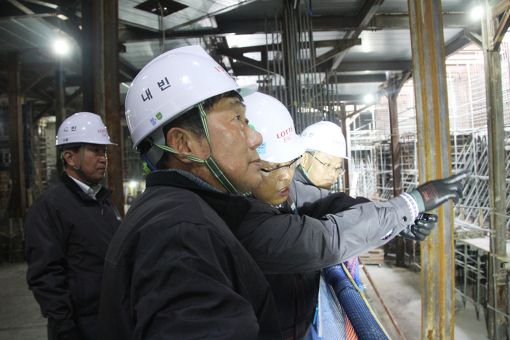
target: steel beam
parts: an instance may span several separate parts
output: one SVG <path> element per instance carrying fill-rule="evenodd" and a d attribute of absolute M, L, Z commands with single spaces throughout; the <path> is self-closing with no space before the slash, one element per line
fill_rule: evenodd
<path fill-rule="evenodd" d="M 396 61 L 364 62 L 342 62 L 336 71 L 336 73 L 347 72 L 380 71 L 406 71 L 411 69 L 411 61 L 401 60 Z M 235 75 L 239 76 L 246 75 L 261 75 L 266 73 L 260 71 L 256 68 L 248 65 L 237 62 L 234 62 L 232 65 Z M 316 72 L 328 72 L 333 61 L 330 60 L 317 67 Z M 269 64 L 269 69 L 272 70 L 276 69 L 276 64 L 272 60 Z M 334 78 L 335 71 L 330 76 L 330 80 Z"/>
<path fill-rule="evenodd" d="M 10 167 L 11 191 L 11 198 L 9 204 L 10 209 L 9 214 L 9 218 L 24 218 L 27 203 L 26 192 L 24 148 L 24 142 L 22 106 L 22 100 L 20 86 L 20 66 L 18 53 L 8 53 L 8 90 L 9 112 L 9 146 L 11 157 Z"/>
<path fill-rule="evenodd" d="M 386 93 L 388 100 L 388 104 L 390 120 L 391 142 L 392 173 L 393 177 L 393 188 L 394 196 L 401 194 L 403 189 L 402 184 L 401 152 L 399 138 L 398 113 L 398 107 L 397 100 L 402 84 L 398 79 L 393 78 L 388 81 L 388 86 L 386 89 Z M 396 265 L 401 267 L 405 266 L 405 240 L 401 237 L 396 237 Z"/>
<path fill-rule="evenodd" d="M 384 0 L 366 0 L 363 5 L 358 14 L 358 27 L 348 31 L 345 33 L 344 38 L 354 39 L 359 37 L 363 30 L 363 26 L 367 25 L 372 19 L 376 13 L 378 9 Z M 346 54 L 345 49 L 336 54 L 333 61 L 330 71 L 334 72 L 338 67 L 341 63 Z"/>
<path fill-rule="evenodd" d="M 413 75 L 415 91 L 417 130 L 418 168 L 420 182 L 446 177 L 451 174 L 451 157 L 445 59 L 441 0 L 408 0 L 413 62 Z M 433 212 L 439 215 L 437 227 L 425 241 L 421 242 L 422 320 L 421 339 L 454 339 L 454 254 L 453 235 L 454 223 L 453 204 L 448 202 Z"/>
<path fill-rule="evenodd" d="M 112 200 L 122 215 L 124 203 L 123 194 L 123 143 L 122 139 L 119 89 L 118 32 L 118 2 L 105 0 L 82 0 L 83 42 L 82 46 L 83 59 L 83 103 L 84 109 L 98 114 L 102 116 L 107 126 L 108 132 L 111 138 L 117 145 L 108 149 L 108 162 L 107 183 L 112 192 Z"/>
<path fill-rule="evenodd" d="M 59 127 L 66 117 L 65 98 L 65 76 L 62 63 L 62 60 L 58 60 L 58 65 L 55 72 L 55 85 L 54 87 L 55 91 L 54 95 L 54 99 L 55 107 L 54 105 L 56 120 L 56 127 Z M 57 157 L 57 170 L 60 174 L 63 170 L 63 165 L 61 157 Z"/>
<path fill-rule="evenodd" d="M 488 283 L 488 330 L 490 339 L 506 339 L 509 322 L 503 315 L 499 314 L 494 310 L 506 312 L 508 307 L 506 278 L 507 274 L 500 259 L 506 258 L 506 199 L 505 142 L 502 81 L 501 74 L 500 42 L 497 36 L 502 34 L 494 22 L 493 10 L 496 1 L 485 0 L 485 16 L 482 21 L 482 39 L 485 65 L 485 77 L 488 135 L 489 173 L 489 197 L 491 234 Z"/>
<path fill-rule="evenodd" d="M 112 190 L 112 199 L 122 216 L 124 213 L 123 166 L 123 139 L 121 123 L 122 119 L 120 103 L 119 83 L 118 22 L 118 1 L 109 1 L 107 0 L 103 2 L 103 22 L 102 20 L 104 39 L 104 90 L 105 88 L 104 110 L 109 136 L 117 145 L 108 149 L 108 165 L 107 180 L 109 188 Z"/>
<path fill-rule="evenodd" d="M 340 107 L 340 116 L 342 132 L 346 141 L 346 153 L 349 158 L 350 154 L 350 150 L 349 149 L 350 143 L 348 143 L 349 139 L 347 121 L 346 104 L 341 102 Z M 349 196 L 350 189 L 350 185 L 349 164 L 349 160 L 344 158 L 344 192 Z"/>

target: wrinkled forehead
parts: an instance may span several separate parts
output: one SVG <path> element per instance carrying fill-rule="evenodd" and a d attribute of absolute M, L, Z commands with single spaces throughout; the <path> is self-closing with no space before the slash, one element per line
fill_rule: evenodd
<path fill-rule="evenodd" d="M 231 111 L 237 113 L 245 113 L 245 106 L 241 99 L 237 97 L 229 96 L 230 97 L 225 97 L 220 99 L 215 103 L 214 104 L 208 113 L 212 113 L 218 111 Z"/>

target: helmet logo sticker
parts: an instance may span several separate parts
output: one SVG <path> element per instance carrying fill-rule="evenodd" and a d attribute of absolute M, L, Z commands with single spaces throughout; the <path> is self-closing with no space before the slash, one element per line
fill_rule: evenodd
<path fill-rule="evenodd" d="M 157 112 L 155 115 L 155 117 L 151 117 L 150 119 L 150 123 L 154 126 L 158 123 L 158 120 L 161 121 L 163 117 L 163 114 L 161 112 Z"/>
<path fill-rule="evenodd" d="M 71 131 L 76 131 L 77 129 L 77 127 L 75 126 L 71 126 Z"/>
<path fill-rule="evenodd" d="M 293 132 L 294 130 L 292 126 L 290 127 L 288 127 L 288 128 L 277 133 L 276 138 L 277 136 L 277 139 L 283 138 L 287 136 Z"/>
<path fill-rule="evenodd" d="M 108 135 L 107 132 L 106 127 L 102 128 L 101 128 L 97 130 L 98 133 L 105 137 L 109 136 Z"/>

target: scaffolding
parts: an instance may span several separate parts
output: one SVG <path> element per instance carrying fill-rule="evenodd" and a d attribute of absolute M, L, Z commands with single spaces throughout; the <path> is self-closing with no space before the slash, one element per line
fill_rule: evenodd
<path fill-rule="evenodd" d="M 508 311 L 495 309 L 488 300 L 488 268 L 490 256 L 494 256 L 490 251 L 489 163 L 487 120 L 484 80 L 483 53 L 476 45 L 470 45 L 447 59 L 447 73 L 452 155 L 452 171 L 456 173 L 468 169 L 471 175 L 463 190 L 463 198 L 455 207 L 455 269 L 456 291 L 464 305 L 468 302 L 473 303 L 478 317 L 480 309 L 485 312 L 489 309 L 508 318 Z M 383 97 L 376 106 L 370 109 L 374 119 L 372 123 L 373 129 L 366 130 L 358 129 L 351 121 L 350 141 L 351 163 L 351 194 L 384 200 L 393 196 L 389 118 L 389 111 L 387 102 Z M 412 81 L 408 81 L 403 87 L 398 98 L 401 158 L 403 190 L 408 192 L 416 187 L 418 183 L 416 143 L 416 130 L 413 89 Z M 505 41 L 501 48 L 504 109 L 506 164 L 506 196 L 507 207 L 505 216 L 507 235 L 510 227 L 510 140 L 510 71 L 509 43 Z M 420 249 L 413 241 L 407 241 L 405 249 L 405 264 L 412 267 L 420 268 Z M 510 259 L 499 259 L 508 264 Z M 393 251 L 394 247 L 388 247 L 387 251 Z"/>

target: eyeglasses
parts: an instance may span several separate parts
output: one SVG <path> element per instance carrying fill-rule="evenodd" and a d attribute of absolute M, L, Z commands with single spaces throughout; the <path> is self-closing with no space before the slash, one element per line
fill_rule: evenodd
<path fill-rule="evenodd" d="M 290 170 L 294 170 L 298 167 L 300 163 L 301 157 L 299 157 L 285 164 L 279 165 L 273 168 L 267 169 L 261 168 L 260 170 L 265 173 L 270 173 L 280 169 L 288 168 Z"/>
<path fill-rule="evenodd" d="M 343 172 L 343 166 L 341 165 L 337 167 L 333 166 L 332 164 L 326 163 L 318 158 L 313 154 L 312 153 L 312 157 L 316 160 L 322 165 L 325 167 L 329 168 L 337 172 Z"/>

